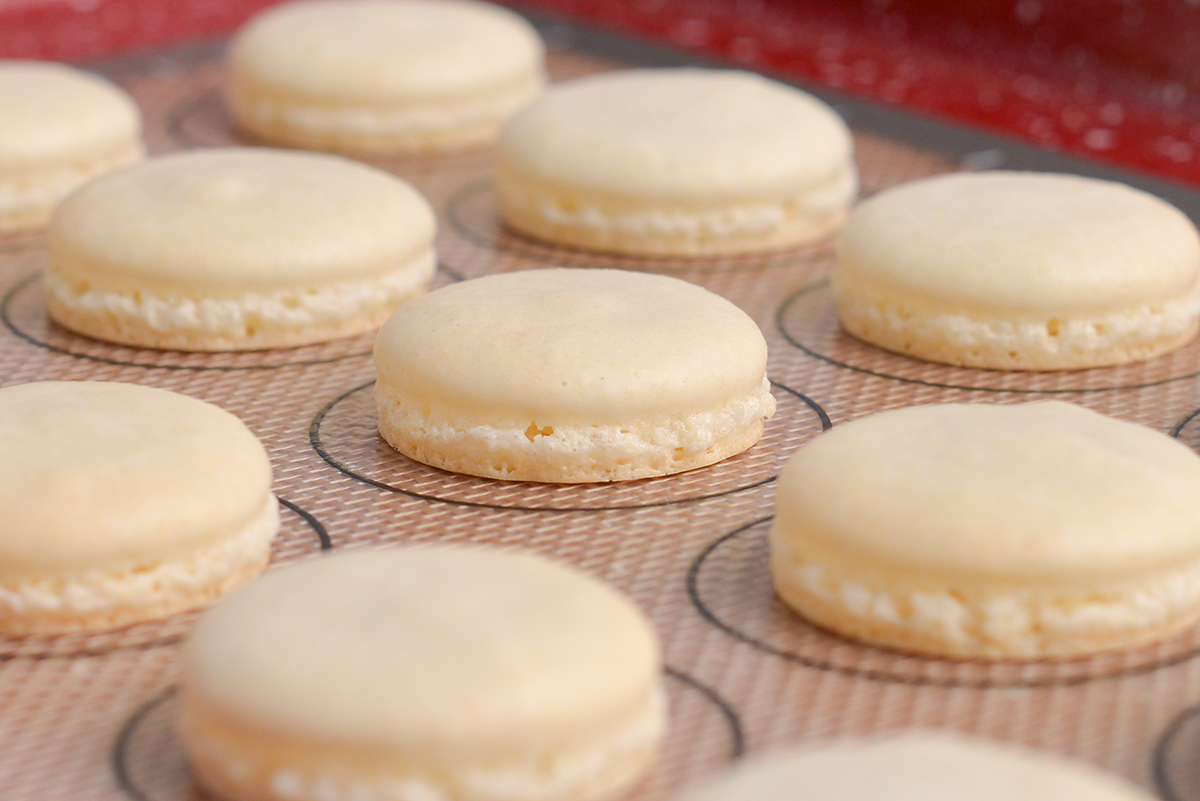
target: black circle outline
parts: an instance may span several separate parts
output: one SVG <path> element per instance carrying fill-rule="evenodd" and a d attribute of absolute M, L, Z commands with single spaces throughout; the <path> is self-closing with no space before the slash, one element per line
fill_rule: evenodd
<path fill-rule="evenodd" d="M 817 352 L 802 344 L 791 335 L 784 324 L 784 316 L 793 304 L 804 295 L 828 285 L 828 279 L 821 279 L 798 290 L 784 300 L 776 312 L 775 317 L 776 328 L 787 342 L 811 357 L 838 367 L 879 378 L 935 388 L 1007 394 L 1047 395 L 1086 394 L 1149 388 L 1200 377 L 1200 370 L 1189 374 L 1142 383 L 1114 386 L 1070 389 L 995 388 L 945 383 L 904 377 L 883 373 L 846 363 Z M 914 358 L 898 354 L 891 354 L 901 358 Z M 949 368 L 954 365 L 941 365 Z"/>
<path fill-rule="evenodd" d="M 439 260 L 438 263 L 438 271 L 444 273 L 456 283 L 468 280 L 459 272 L 456 269 L 449 267 Z"/>
<path fill-rule="evenodd" d="M 320 550 L 330 550 L 334 547 L 326 527 L 313 515 L 296 504 L 277 495 L 275 500 L 299 516 L 312 528 L 318 539 Z"/>
<path fill-rule="evenodd" d="M 543 253 L 530 249 L 507 247 L 479 235 L 464 222 L 461 207 L 470 200 L 487 190 L 493 178 L 485 177 L 469 183 L 455 191 L 446 202 L 446 216 L 451 228 L 464 240 L 484 250 L 528 259 L 557 266 L 623 269 L 632 269 L 668 273 L 691 271 L 720 272 L 783 267 L 797 262 L 831 254 L 836 234 L 831 234 L 814 243 L 793 248 L 732 256 L 652 258 L 626 254 L 601 253 L 535 239 L 502 223 L 507 232 L 532 246 L 559 251 L 559 255 Z M 636 266 L 598 262 L 599 258 L 636 262 Z"/>
<path fill-rule="evenodd" d="M 1169 435 L 1179 440 L 1183 431 L 1187 426 L 1189 424 L 1200 415 L 1200 407 L 1198 409 L 1190 413 L 1185 417 L 1175 426 L 1169 431 Z"/>
<path fill-rule="evenodd" d="M 420 500 L 472 508 L 482 508 L 511 511 L 562 513 L 589 513 L 664 507 L 687 503 L 709 500 L 755 489 L 776 481 L 776 475 L 749 485 L 708 495 L 640 504 L 576 508 L 516 506 L 445 498 L 396 487 L 355 472 L 332 457 L 320 441 L 320 427 L 327 414 L 338 404 L 352 395 L 373 386 L 376 381 L 370 381 L 345 392 L 328 402 L 317 412 L 309 426 L 309 442 L 314 451 L 328 464 L 346 476 L 379 489 Z M 823 431 L 833 427 L 825 410 L 810 397 L 772 380 L 770 384 L 795 397 L 809 407 L 817 416 Z"/>
<path fill-rule="evenodd" d="M 18 328 L 12 320 L 9 308 L 15 296 L 33 283 L 42 274 L 39 270 L 18 281 L 0 299 L 0 321 L 10 333 L 29 344 L 62 355 L 111 365 L 161 370 L 230 372 L 280 369 L 325 364 L 370 356 L 372 352 L 367 351 L 323 359 L 297 361 L 283 364 L 218 366 L 210 365 L 174 365 L 154 364 L 124 361 L 107 357 L 74 352 L 38 339 Z M 280 352 L 297 349 L 279 348 L 260 351 L 240 351 L 246 353 Z M 149 349 L 139 349 L 154 352 L 183 353 L 197 356 L 197 352 L 169 351 L 153 351 Z M 447 274 L 458 280 L 462 280 L 456 271 L 446 270 Z M 129 346 L 118 345 L 118 347 L 133 348 Z M 438 270 L 444 269 L 439 262 Z M 328 343 L 310 343 L 315 345 Z"/>
<path fill-rule="evenodd" d="M 32 229 L 27 231 L 15 232 L 11 234 L 0 236 L 0 253 L 14 254 L 40 246 L 45 246 L 45 234 L 44 229 Z"/>
<path fill-rule="evenodd" d="M 179 691 L 178 685 L 171 685 L 138 707 L 122 726 L 114 742 L 109 761 L 118 787 L 133 801 L 158 801 L 139 787 L 129 771 L 127 754 L 133 735 L 144 720 L 160 706 L 174 697 Z M 716 691 L 683 671 L 664 665 L 663 670 L 664 676 L 678 681 L 688 688 L 697 691 L 709 701 L 726 721 L 730 729 L 732 745 L 729 761 L 736 761 L 744 755 L 746 749 L 744 731 L 737 711 Z"/>
<path fill-rule="evenodd" d="M 681 682 L 704 695 L 718 709 L 729 725 L 732 737 L 732 745 L 730 757 L 730 761 L 735 761 L 744 756 L 746 749 L 746 739 L 739 715 L 736 709 L 722 696 L 717 691 L 681 670 L 664 665 L 663 670 L 664 675 L 675 679 Z"/>
<path fill-rule="evenodd" d="M 1200 657 L 1200 647 L 1169 659 L 1094 675 L 1041 679 L 988 680 L 946 679 L 927 677 L 905 677 L 886 671 L 848 667 L 809 658 L 793 652 L 777 648 L 769 643 L 750 636 L 722 621 L 702 600 L 698 586 L 698 576 L 705 560 L 724 543 L 763 523 L 773 520 L 772 515 L 745 524 L 709 543 L 693 561 L 688 570 L 685 581 L 688 596 L 693 606 L 708 623 L 736 640 L 763 652 L 803 667 L 844 676 L 882 683 L 922 687 L 974 689 L 1036 689 L 1078 686 L 1094 682 L 1112 680 L 1151 673 L 1157 670 L 1169 668 Z M 947 665 L 1003 665 L 1044 664 L 1037 660 L 959 660 L 911 654 L 853 641 L 807 620 L 808 624 L 861 648 Z"/>
<path fill-rule="evenodd" d="M 227 146 L 237 146 L 244 143 L 240 136 L 233 137 L 238 144 L 217 145 L 211 142 L 200 141 L 187 133 L 184 127 L 184 120 L 194 114 L 202 105 L 213 104 L 223 109 L 220 90 L 213 88 L 174 104 L 166 119 L 165 130 L 177 146 L 185 149 Z M 229 131 L 235 132 L 231 123 Z"/>
<path fill-rule="evenodd" d="M 1164 730 L 1156 743 L 1152 756 L 1152 771 L 1154 783 L 1159 794 L 1167 801 L 1186 801 L 1175 790 L 1169 775 L 1169 770 L 1167 765 L 1169 748 L 1184 726 L 1193 719 L 1200 715 L 1200 704 L 1186 708 L 1177 715 Z"/>
<path fill-rule="evenodd" d="M 114 654 L 146 651 L 178 644 L 186 637 L 185 633 L 150 640 L 132 645 L 120 646 L 109 648 L 87 648 L 75 651 L 61 652 L 41 652 L 13 654 L 0 654 L 0 664 L 16 660 L 44 661 L 49 659 L 102 657 Z M 333 549 L 333 545 L 325 527 L 315 516 L 294 503 L 276 495 L 276 499 L 281 504 L 298 515 L 307 524 L 312 528 L 317 537 L 321 551 Z"/>
<path fill-rule="evenodd" d="M 179 689 L 177 685 L 171 685 L 137 708 L 122 726 L 114 743 L 109 760 L 116 782 L 121 791 L 135 801 L 155 801 L 152 797 L 142 791 L 137 785 L 130 773 L 127 762 L 127 754 L 130 742 L 136 730 L 153 711 L 176 695 Z"/>

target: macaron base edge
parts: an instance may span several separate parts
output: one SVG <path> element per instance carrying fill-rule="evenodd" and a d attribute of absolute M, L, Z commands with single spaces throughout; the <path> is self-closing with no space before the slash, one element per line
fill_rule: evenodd
<path fill-rule="evenodd" d="M 904 356 L 955 366 L 993 370 L 1050 371 L 1110 367 L 1151 359 L 1181 347 L 1193 339 L 1200 328 L 1200 282 L 1185 297 L 1158 303 L 1145 303 L 1129 309 L 1101 310 L 1092 315 L 1065 314 L 1041 316 L 950 310 L 944 305 L 876 287 L 842 272 L 835 272 L 830 283 L 842 330 L 861 341 Z"/>
<path fill-rule="evenodd" d="M 81 291 L 68 277 L 70 270 L 46 273 L 47 307 L 51 318 L 61 326 L 94 339 L 134 347 L 203 352 L 220 352 L 295 347 L 350 337 L 378 328 L 398 307 L 424 293 L 436 270 L 436 258 L 430 249 L 399 269 L 371 280 L 347 281 L 308 290 L 300 287 L 273 292 L 248 292 L 228 297 L 161 297 L 145 290 L 113 291 L 89 287 Z"/>
<path fill-rule="evenodd" d="M 751 397 L 734 399 L 718 410 L 668 419 L 631 422 L 622 425 L 556 426 L 547 421 L 531 421 L 528 427 L 504 428 L 482 420 L 438 414 L 393 388 L 377 382 L 375 393 L 379 433 L 389 445 L 410 459 L 448 471 L 502 480 L 559 483 L 614 482 L 669 475 L 711 465 L 752 447 L 763 435 L 765 423 L 775 412 L 775 401 L 765 377 L 760 391 Z"/>
<path fill-rule="evenodd" d="M 589 192 L 547 186 L 501 167 L 496 182 L 497 200 L 504 223 L 521 234 L 543 242 L 590 251 L 655 258 L 740 256 L 792 249 L 821 242 L 840 229 L 858 184 L 853 177 L 838 176 L 827 186 L 810 188 L 792 198 L 752 200 L 736 202 L 691 202 L 656 199 L 606 198 Z"/>
<path fill-rule="evenodd" d="M 805 558 L 774 536 L 771 548 L 771 570 L 777 595 L 788 607 L 819 627 L 854 640 L 902 652 L 960 659 L 1000 660 L 1025 659 L 1068 659 L 1144 646 L 1182 632 L 1200 621 L 1200 565 L 1189 565 L 1169 573 L 1105 587 L 1060 591 L 1024 586 L 981 586 L 971 581 L 955 587 L 893 575 L 877 576 L 865 568 L 840 569 L 836 559 Z"/>
<path fill-rule="evenodd" d="M 186 557 L 155 561 L 123 570 L 93 570 L 77 575 L 0 583 L 0 634 L 13 636 L 63 634 L 111 629 L 159 618 L 207 605 L 227 592 L 263 572 L 270 560 L 270 544 L 279 527 L 278 501 L 272 494 L 261 512 L 237 532 Z"/>
<path fill-rule="evenodd" d="M 215 709 L 206 708 L 204 699 L 185 696 L 180 728 L 194 774 L 201 785 L 219 797 L 244 801 L 325 801 L 331 797 L 359 801 L 412 801 L 453 798 L 457 801 L 509 801 L 514 797 L 536 801 L 584 801 L 607 798 L 634 784 L 657 759 L 666 724 L 666 701 L 660 685 L 643 707 L 608 731 L 597 732 L 586 742 L 546 744 L 514 761 L 504 760 L 474 764 L 430 756 L 421 760 L 347 743 L 319 743 L 275 733 L 268 738 Z"/>

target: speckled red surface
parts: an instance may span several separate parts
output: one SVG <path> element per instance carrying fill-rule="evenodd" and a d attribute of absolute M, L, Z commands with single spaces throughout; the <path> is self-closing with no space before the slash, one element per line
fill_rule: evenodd
<path fill-rule="evenodd" d="M 531 0 L 524 5 L 579 21 L 660 41 L 738 63 L 1021 138 L 1044 147 L 1080 154 L 1200 186 L 1200 0 L 742 0 Z M 227 33 L 274 0 L 0 0 L 0 56 L 85 61 Z"/>

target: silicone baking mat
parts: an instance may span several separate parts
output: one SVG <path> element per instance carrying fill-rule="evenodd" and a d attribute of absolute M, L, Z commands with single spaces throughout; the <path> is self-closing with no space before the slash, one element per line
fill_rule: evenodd
<path fill-rule="evenodd" d="M 738 260 L 645 261 L 597 256 L 538 244 L 504 230 L 497 220 L 486 152 L 382 163 L 426 192 L 439 213 L 437 286 L 500 271 L 563 265 L 603 265 L 661 272 L 706 286 L 742 306 L 761 325 L 770 345 L 769 373 L 780 408 L 757 447 L 719 465 L 677 476 L 612 485 L 555 486 L 508 483 L 452 475 L 408 461 L 379 442 L 367 391 L 373 378 L 370 336 L 300 349 L 225 355 L 193 355 L 109 346 L 68 333 L 48 322 L 40 289 L 47 248 L 39 234 L 0 240 L 0 384 L 56 379 L 116 380 L 159 386 L 211 401 L 238 415 L 261 437 L 273 458 L 276 491 L 287 506 L 273 564 L 313 557 L 322 551 L 424 541 L 481 542 L 529 549 L 579 566 L 627 593 L 650 615 L 662 637 L 671 710 L 671 738 L 655 772 L 629 794 L 630 801 L 656 801 L 702 779 L 742 755 L 825 738 L 931 726 L 1021 743 L 1106 766 L 1177 801 L 1200 801 L 1200 628 L 1140 650 L 1064 662 L 979 663 L 918 658 L 858 645 L 812 627 L 774 601 L 766 568 L 765 530 L 773 509 L 773 480 L 790 453 L 826 428 L 882 409 L 943 401 L 1022 402 L 1054 396 L 1166 431 L 1200 447 L 1200 341 L 1144 365 L 1073 372 L 1026 374 L 947 368 L 884 353 L 839 333 L 825 282 L 831 263 L 831 244 Z M 6 799 L 121 799 L 176 801 L 196 797 L 172 729 L 180 643 L 195 616 L 185 615 L 97 636 L 0 638 L 0 790 Z M 921 176 L 1003 163 L 1090 168 L 881 109 L 837 101 L 856 129 L 857 156 L 865 194 Z M 151 152 L 238 143 L 222 105 L 219 45 L 104 66 L 143 106 Z M 554 80 L 621 66 L 680 63 L 677 56 L 566 25 L 546 27 Z M 1171 198 L 1194 211 L 1197 198 L 1178 189 Z"/>

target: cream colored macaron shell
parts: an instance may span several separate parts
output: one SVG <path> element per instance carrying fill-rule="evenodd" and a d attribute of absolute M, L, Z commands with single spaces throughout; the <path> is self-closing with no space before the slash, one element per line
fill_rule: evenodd
<path fill-rule="evenodd" d="M 1105 774 L 1085 764 L 1015 746 L 963 738 L 945 733 L 915 732 L 896 737 L 859 741 L 847 740 L 749 760 L 702 786 L 681 795 L 679 801 L 952 801 L 1153 801 L 1153 797 L 1117 776 Z"/>
<path fill-rule="evenodd" d="M 650 256 L 714 256 L 786 248 L 821 239 L 840 225 L 858 189 L 849 130 L 829 107 L 799 90 L 745 72 L 690 69 L 624 71 L 583 78 L 555 86 L 510 121 L 498 144 L 496 191 L 504 222 L 530 236 L 556 243 L 594 250 Z"/>
<path fill-rule="evenodd" d="M 544 83 L 543 46 L 535 29 L 515 13 L 496 5 L 468 0 L 304 0 L 269 10 L 252 21 L 234 39 L 230 55 L 232 77 L 228 98 L 237 127 L 269 143 L 374 156 L 461 149 L 490 142 L 510 115 L 536 95 Z"/>
<path fill-rule="evenodd" d="M 143 347 L 209 351 L 289 347 L 353 335 L 377 327 L 398 306 L 424 291 L 436 268 L 432 243 L 436 218 L 427 201 L 408 184 L 388 173 L 334 156 L 268 150 L 233 148 L 195 151 L 163 157 L 98 178 L 67 199 L 54 214 L 49 231 L 48 308 L 53 319 L 67 328 L 102 340 Z"/>
<path fill-rule="evenodd" d="M 0 235 L 44 226 L 57 202 L 96 174 L 139 160 L 143 154 L 140 111 L 132 99 L 123 90 L 98 76 L 60 64 L 28 61 L 0 61 Z"/>
<path fill-rule="evenodd" d="M 756 324 L 732 303 L 695 285 L 664 276 L 602 269 L 545 269 L 495 275 L 445 287 L 401 309 L 380 329 L 375 349 L 379 430 L 385 440 L 406 456 L 443 469 L 500 479 L 553 482 L 616 481 L 664 475 L 707 465 L 747 449 L 758 440 L 776 405 L 765 376 L 766 344 Z"/>
<path fill-rule="evenodd" d="M 666 727 L 657 636 L 637 607 L 606 586 L 574 570 L 529 554 L 469 548 L 420 546 L 323 556 L 267 574 L 203 615 L 186 646 L 181 734 L 199 783 L 225 798 L 286 801 L 454 799 L 458 801 L 588 801 L 610 795 L 633 782 L 655 757 Z"/>
<path fill-rule="evenodd" d="M 770 533 L 772 571 L 778 596 L 808 619 L 853 638 L 905 650 L 968 658 L 1065 657 L 1136 646 L 1177 633 L 1200 619 L 1200 457 L 1182 443 L 1159 432 L 1059 401 L 1017 405 L 939 405 L 888 411 L 835 427 L 803 447 L 782 472 L 777 486 L 777 511 Z"/>
<path fill-rule="evenodd" d="M 886 349 L 936 362 L 993 369 L 1050 370 L 1094 367 L 1147 359 L 1180 346 L 1195 335 L 1200 317 L 1200 237 L 1190 219 L 1163 200 L 1121 184 L 1067 175 L 997 172 L 949 175 L 905 184 L 873 196 L 855 209 L 842 233 L 832 287 L 842 326 L 852 335 Z"/>
<path fill-rule="evenodd" d="M 0 388 L 0 519 L 0 632 L 7 634 L 52 633 L 115 627 L 200 606 L 261 571 L 269 559 L 269 544 L 278 527 L 277 503 L 270 491 L 272 470 L 262 445 L 236 417 L 208 403 L 164 390 L 119 383 L 47 382 Z"/>

